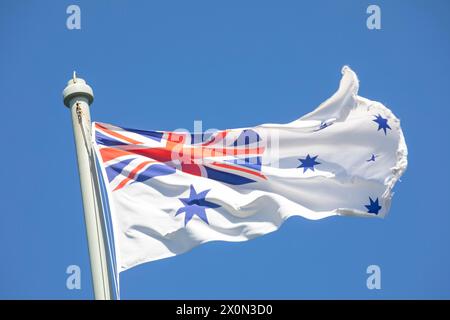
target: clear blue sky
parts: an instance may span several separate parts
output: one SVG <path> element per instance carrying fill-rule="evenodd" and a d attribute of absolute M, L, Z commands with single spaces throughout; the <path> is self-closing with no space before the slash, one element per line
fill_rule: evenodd
<path fill-rule="evenodd" d="M 202 120 L 205 129 L 243 127 L 269 122 L 287 123 L 310 111 L 337 89 L 342 65 L 349 64 L 360 77 L 360 95 L 386 104 L 401 120 L 409 151 L 409 168 L 397 188 L 390 214 L 385 220 L 337 217 L 316 221 L 292 217 L 276 232 L 245 243 L 209 243 L 180 256 L 146 264 L 124 272 L 121 277 L 122 298 L 289 298 L 450 298 L 450 227 L 449 188 L 450 126 L 445 123 L 450 117 L 450 2 L 446 1 L 197 1 L 4 1 L 0 1 L 0 101 L 2 124 L 0 128 L 4 148 L 1 156 L 0 265 L 0 298 L 39 298 L 76 299 L 93 297 L 74 145 L 69 111 L 63 105 L 61 92 L 74 69 L 93 87 L 96 99 L 91 109 L 92 119 L 124 126 L 146 129 L 193 129 L 193 120 Z M 368 30 L 366 26 L 366 7 L 373 2 L 382 8 L 382 30 Z M 82 290 L 66 290 L 66 266 L 78 264 L 82 271 Z M 380 265 L 382 273 L 382 290 L 366 289 L 366 267 L 372 264 Z M 71 3 L 81 6 L 81 30 L 67 30 L 66 9 Z"/>

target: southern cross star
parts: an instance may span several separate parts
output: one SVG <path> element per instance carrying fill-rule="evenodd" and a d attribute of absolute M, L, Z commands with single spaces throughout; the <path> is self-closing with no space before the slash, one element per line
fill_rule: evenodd
<path fill-rule="evenodd" d="M 377 197 L 375 201 L 370 197 L 369 196 L 370 203 L 369 205 L 365 205 L 365 207 L 369 210 L 366 212 L 370 213 L 374 213 L 373 214 L 377 215 L 382 207 L 382 206 L 379 205 L 379 201 Z"/>
<path fill-rule="evenodd" d="M 390 129 L 391 131 L 391 127 L 388 124 L 388 120 L 387 118 L 383 118 L 379 113 L 377 117 L 376 115 L 374 120 L 371 120 L 375 122 L 378 124 L 378 131 L 382 129 L 384 131 L 385 135 L 387 134 L 387 130 L 385 129 Z"/>
<path fill-rule="evenodd" d="M 309 154 L 303 159 L 299 159 L 300 162 L 301 160 L 301 164 L 297 167 L 299 168 L 303 168 L 303 171 L 304 173 L 309 169 L 313 171 L 314 171 L 314 166 L 319 164 L 321 163 L 316 161 L 316 160 L 318 156 L 317 155 L 313 157 L 312 158 Z"/>

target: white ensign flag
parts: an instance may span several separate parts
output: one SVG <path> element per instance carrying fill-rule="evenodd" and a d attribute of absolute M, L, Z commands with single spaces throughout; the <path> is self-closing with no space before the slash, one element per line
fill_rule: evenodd
<path fill-rule="evenodd" d="M 142 263 L 181 254 L 200 244 L 210 241 L 244 241 L 276 230 L 290 216 L 299 216 L 314 220 L 334 215 L 352 215 L 368 217 L 384 217 L 389 210 L 393 187 L 407 167 L 407 149 L 399 121 L 390 110 L 380 103 L 358 96 L 359 83 L 356 75 L 348 66 L 342 69 L 343 76 L 338 91 L 315 110 L 299 119 L 287 124 L 265 124 L 254 127 L 197 133 L 141 130 L 120 127 L 99 122 L 93 123 L 92 137 L 102 176 L 106 186 L 112 220 L 117 268 L 119 272 Z"/>

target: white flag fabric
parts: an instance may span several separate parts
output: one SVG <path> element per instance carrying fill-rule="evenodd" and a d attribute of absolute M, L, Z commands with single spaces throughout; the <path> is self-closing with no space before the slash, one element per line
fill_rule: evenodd
<path fill-rule="evenodd" d="M 102 176 L 106 186 L 114 236 L 116 263 L 119 272 L 142 263 L 181 254 L 200 244 L 210 241 L 243 241 L 274 231 L 290 216 L 299 216 L 314 220 L 334 215 L 353 215 L 367 217 L 384 217 L 389 210 L 393 187 L 407 167 L 407 149 L 398 120 L 391 111 L 380 103 L 357 96 L 359 84 L 355 73 L 348 67 L 343 67 L 339 90 L 312 112 L 289 124 L 265 124 L 250 128 L 234 129 L 197 133 L 141 130 L 125 128 L 103 123 L 93 123 L 92 137 Z"/>

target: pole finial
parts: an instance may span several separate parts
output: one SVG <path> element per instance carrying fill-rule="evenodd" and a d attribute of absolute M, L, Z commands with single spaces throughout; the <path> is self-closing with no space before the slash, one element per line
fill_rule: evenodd
<path fill-rule="evenodd" d="M 71 99 L 75 97 L 80 96 L 87 98 L 89 106 L 93 101 L 94 97 L 92 88 L 81 78 L 77 78 L 76 71 L 73 71 L 72 79 L 69 80 L 66 87 L 63 91 L 63 95 L 64 103 L 67 107 L 70 107 L 70 103 Z"/>

